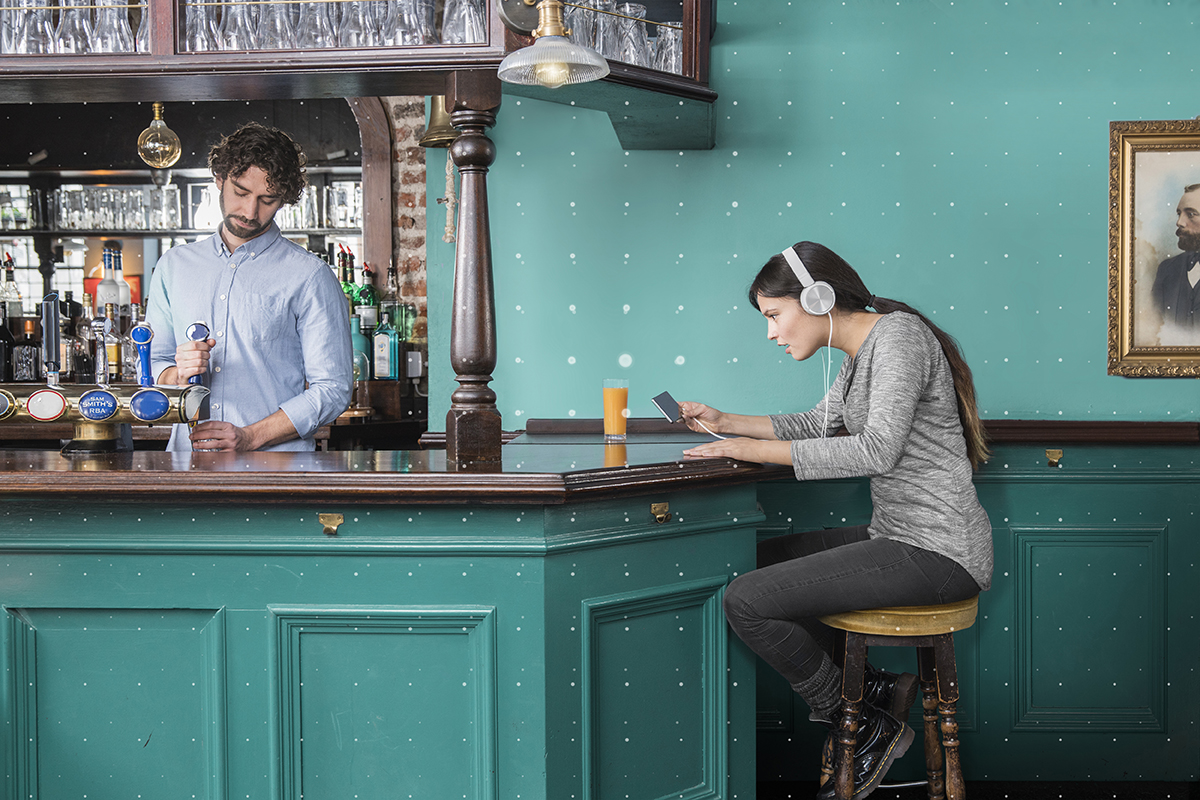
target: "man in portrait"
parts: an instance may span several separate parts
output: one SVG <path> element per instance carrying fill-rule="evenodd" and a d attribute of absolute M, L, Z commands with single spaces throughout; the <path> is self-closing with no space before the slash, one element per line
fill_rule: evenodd
<path fill-rule="evenodd" d="M 1176 234 L 1181 254 L 1166 259 L 1159 264 L 1152 290 L 1155 306 L 1162 314 L 1164 323 L 1189 333 L 1200 332 L 1200 290 L 1196 289 L 1200 281 L 1200 194 L 1200 182 L 1186 186 L 1176 209 Z"/>

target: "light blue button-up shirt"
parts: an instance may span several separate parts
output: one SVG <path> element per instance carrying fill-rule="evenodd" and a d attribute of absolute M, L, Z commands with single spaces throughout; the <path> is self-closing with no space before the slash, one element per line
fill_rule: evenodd
<path fill-rule="evenodd" d="M 155 377 L 174 364 L 177 345 L 186 340 L 185 329 L 197 320 L 206 323 L 215 342 L 204 383 L 210 388 L 210 418 L 245 427 L 283 409 L 301 438 L 265 448 L 276 450 L 313 450 L 315 430 L 337 418 L 349 405 L 352 382 L 352 348 L 349 334 L 348 305 L 338 282 L 324 261 L 283 237 L 274 222 L 266 232 L 230 252 L 219 234 L 168 250 L 158 262 L 151 279 L 146 318 L 153 331 L 151 367 Z M 187 425 L 176 425 L 167 449 L 174 451 L 191 451 Z"/>

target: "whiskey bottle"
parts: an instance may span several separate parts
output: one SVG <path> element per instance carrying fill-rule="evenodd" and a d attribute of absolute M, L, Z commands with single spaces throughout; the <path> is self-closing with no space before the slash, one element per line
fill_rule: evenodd
<path fill-rule="evenodd" d="M 72 364 L 76 383 L 89 384 L 96 383 L 94 352 L 95 340 L 92 325 L 92 295 L 84 293 L 81 312 L 75 326 L 76 335 L 72 344 L 74 348 Z"/>
<path fill-rule="evenodd" d="M 118 332 L 118 323 L 116 317 L 116 306 L 112 303 L 106 303 L 104 307 L 107 323 L 105 327 L 104 344 L 107 357 L 107 371 L 109 384 L 120 381 L 121 359 L 121 344 Z"/>

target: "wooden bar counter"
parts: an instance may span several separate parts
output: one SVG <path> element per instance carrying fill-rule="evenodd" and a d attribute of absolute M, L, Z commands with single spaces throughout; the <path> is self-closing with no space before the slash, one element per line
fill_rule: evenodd
<path fill-rule="evenodd" d="M 747 650 L 730 642 L 721 607 L 722 588 L 736 575 L 754 567 L 755 531 L 765 519 L 757 504 L 756 482 L 787 472 L 721 460 L 683 460 L 681 452 L 695 435 L 632 435 L 625 448 L 606 448 L 597 437 L 520 437 L 503 448 L 503 468 L 493 473 L 449 472 L 442 451 L 223 454 L 140 452 L 84 459 L 42 451 L 0 451 L 0 675 L 5 724 L 1 733 L 7 797 L 388 798 L 493 798 L 754 797 L 755 666 Z"/>

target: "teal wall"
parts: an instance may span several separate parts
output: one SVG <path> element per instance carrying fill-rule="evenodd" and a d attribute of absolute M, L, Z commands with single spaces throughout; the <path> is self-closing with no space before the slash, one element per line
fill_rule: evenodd
<path fill-rule="evenodd" d="M 627 377 L 634 416 L 652 416 L 649 398 L 662 390 L 748 414 L 807 408 L 823 392 L 819 358 L 797 366 L 765 340 L 765 325 L 746 300 L 745 288 L 766 258 L 798 239 L 821 241 L 848 258 L 876 294 L 909 301 L 959 338 L 974 369 L 984 417 L 1165 420 L 1198 418 L 1196 385 L 1183 380 L 1117 378 L 1106 375 L 1108 121 L 1189 118 L 1200 110 L 1185 98 L 1195 77 L 1196 4 L 1190 2 L 870 0 L 769 3 L 719 1 L 712 57 L 718 144 L 712 151 L 623 151 L 603 113 L 506 95 L 493 135 L 499 152 L 490 179 L 499 351 L 494 385 L 506 429 L 520 429 L 529 417 L 601 416 L 600 380 Z M 430 428 L 441 430 L 454 385 L 447 355 L 454 252 L 443 243 L 444 150 L 429 154 Z"/>

